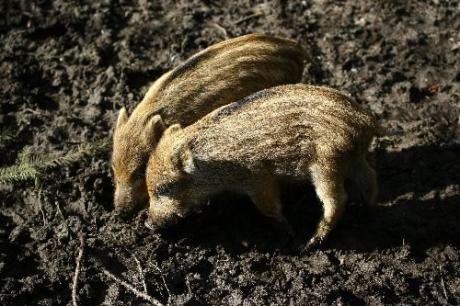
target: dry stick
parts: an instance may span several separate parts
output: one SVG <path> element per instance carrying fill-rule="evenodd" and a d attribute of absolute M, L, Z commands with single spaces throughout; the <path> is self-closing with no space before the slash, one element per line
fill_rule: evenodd
<path fill-rule="evenodd" d="M 441 281 L 441 285 L 443 292 L 444 295 L 447 302 L 449 302 L 449 297 L 448 299 L 447 291 L 444 280 L 442 273 L 442 270 L 440 264 L 438 267 L 440 274 Z"/>
<path fill-rule="evenodd" d="M 258 12 L 253 14 L 252 14 L 248 16 L 242 18 L 234 22 L 235 25 L 239 24 L 250 19 L 263 16 L 265 14 L 262 12 Z"/>
<path fill-rule="evenodd" d="M 56 207 L 56 211 L 55 216 L 59 214 L 61 216 L 62 220 L 65 220 L 64 214 L 63 214 L 59 204 L 60 203 L 56 201 L 55 203 Z"/>
<path fill-rule="evenodd" d="M 44 212 L 43 207 L 40 201 L 39 202 L 39 209 L 41 213 L 43 224 L 44 227 L 45 225 L 46 227 L 47 223 L 46 217 Z"/>
<path fill-rule="evenodd" d="M 73 306 L 78 306 L 77 299 L 77 293 L 78 279 L 80 271 L 80 266 L 81 260 L 83 256 L 84 244 L 84 237 L 81 233 L 80 238 L 80 245 L 78 253 L 76 260 L 76 266 L 74 275 L 73 279 L 72 292 L 72 302 Z"/>
<path fill-rule="evenodd" d="M 164 306 L 163 304 L 154 298 L 149 295 L 145 293 L 141 292 L 128 283 L 120 279 L 116 276 L 110 272 L 105 269 L 102 269 L 102 272 L 108 277 L 113 280 L 120 285 L 121 285 L 130 291 L 136 296 L 145 300 L 156 306 Z"/>
<path fill-rule="evenodd" d="M 46 226 L 47 224 L 46 216 L 44 211 L 43 208 L 42 202 L 41 199 L 41 195 L 42 191 L 40 190 L 38 193 L 38 203 L 39 209 L 41 213 L 43 222 L 43 226 Z"/>
<path fill-rule="evenodd" d="M 217 23 L 215 22 L 210 22 L 209 24 L 214 27 L 222 33 L 225 39 L 228 39 L 229 37 L 226 29 Z"/>
<path fill-rule="evenodd" d="M 447 302 L 449 301 L 448 294 L 447 296 L 447 291 L 443 277 L 441 275 L 441 284 L 445 298 Z"/>
<path fill-rule="evenodd" d="M 137 257 L 134 254 L 132 255 L 136 263 L 140 276 L 140 277 L 142 281 L 143 288 L 145 293 L 148 294 L 148 291 L 144 275 L 142 267 L 140 262 Z"/>
<path fill-rule="evenodd" d="M 161 278 L 166 291 L 168 295 L 168 305 L 171 298 L 171 293 L 168 286 L 167 285 L 165 278 L 162 271 L 157 265 L 153 264 L 153 267 L 156 268 L 160 275 L 160 279 Z"/>
<path fill-rule="evenodd" d="M 184 52 L 185 47 L 188 41 L 189 37 L 187 34 L 183 40 L 182 39 L 181 46 L 181 54 L 185 53 Z"/>

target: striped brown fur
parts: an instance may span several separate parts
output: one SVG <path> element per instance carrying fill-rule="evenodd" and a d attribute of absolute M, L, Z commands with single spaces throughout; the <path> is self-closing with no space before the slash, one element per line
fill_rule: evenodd
<path fill-rule="evenodd" d="M 151 219 L 153 224 L 163 226 L 175 219 L 199 208 L 211 195 L 224 191 L 234 191 L 249 195 L 258 209 L 264 214 L 273 218 L 288 228 L 282 213 L 279 191 L 279 181 L 311 181 L 324 208 L 324 215 L 310 244 L 314 244 L 323 240 L 334 226 L 344 208 L 347 196 L 344 185 L 345 179 L 349 180 L 357 194 L 349 194 L 353 200 L 362 200 L 368 204 L 374 203 L 377 191 L 376 175 L 365 159 L 371 140 L 380 133 L 380 128 L 375 118 L 343 93 L 329 88 L 298 84 L 270 88 L 216 110 L 194 124 L 184 128 L 174 125 L 167 129 L 150 158 L 147 170 L 147 185 L 149 190 Z"/>
<path fill-rule="evenodd" d="M 184 126 L 191 124 L 218 107 L 233 102 L 259 90 L 282 84 L 296 83 L 300 80 L 304 66 L 304 62 L 307 58 L 304 50 L 291 40 L 260 34 L 250 34 L 216 44 L 196 54 L 181 65 L 165 74 L 152 85 L 141 102 L 129 117 L 124 108 L 120 112 L 114 134 L 114 144 L 112 162 L 116 184 L 115 199 L 115 206 L 118 213 L 125 214 L 148 204 L 144 173 L 147 160 L 150 153 L 154 148 L 164 128 L 172 124 L 178 123 Z"/>

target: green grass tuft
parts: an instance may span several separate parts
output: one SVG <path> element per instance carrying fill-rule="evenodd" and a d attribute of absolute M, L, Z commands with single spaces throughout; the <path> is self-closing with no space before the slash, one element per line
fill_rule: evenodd
<path fill-rule="evenodd" d="M 0 128 L 0 145 L 3 145 L 15 138 L 17 136 L 17 132 L 13 127 L 7 126 L 8 127 L 4 127 Z"/>
<path fill-rule="evenodd" d="M 29 181 L 34 181 L 36 189 L 39 187 L 40 182 L 43 178 L 45 170 L 54 169 L 52 168 L 67 166 L 80 161 L 85 158 L 91 156 L 107 151 L 110 147 L 111 143 L 109 138 L 105 138 L 94 142 L 82 145 L 68 151 L 65 155 L 57 156 L 54 154 L 43 156 L 34 155 L 33 151 L 33 147 L 29 146 L 26 147 L 19 153 L 16 164 L 11 166 L 0 168 L 0 183 L 13 183 Z"/>

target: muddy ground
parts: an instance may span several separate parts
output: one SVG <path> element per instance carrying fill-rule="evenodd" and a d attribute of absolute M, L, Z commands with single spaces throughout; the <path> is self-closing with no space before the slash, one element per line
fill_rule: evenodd
<path fill-rule="evenodd" d="M 153 80 L 197 51 L 226 38 L 252 32 L 264 32 L 293 38 L 312 52 L 314 63 L 304 76 L 304 82 L 324 84 L 348 91 L 365 107 L 377 114 L 390 135 L 377 139 L 371 155 L 380 178 L 378 206 L 370 208 L 350 207 L 337 228 L 323 246 L 306 254 L 288 251 L 265 219 L 258 214 L 246 198 L 229 195 L 216 199 L 204 214 L 185 221 L 175 229 L 162 234 L 144 228 L 145 211 L 127 223 L 112 217 L 112 181 L 109 150 L 65 163 L 44 172 L 37 188 L 29 181 L 0 185 L 0 305 L 71 305 L 73 278 L 80 246 L 83 250 L 75 298 L 80 305 L 107 305 L 148 304 L 102 272 L 106 270 L 143 292 L 143 278 L 150 297 L 175 305 L 366 305 L 460 305 L 460 2 L 455 0 L 409 1 L 251 1 L 247 0 L 229 1 L 77 1 L 27 1 L 11 0 L 0 2 L 0 127 L 14 133 L 0 142 L 0 166 L 13 165 L 24 148 L 31 147 L 35 156 L 62 155 L 80 145 L 110 137 L 117 110 L 124 106 L 132 111 Z M 301 245 L 306 243 L 322 211 L 311 186 L 285 187 L 284 196 L 286 215 L 295 228 Z M 138 259 L 144 276 L 138 271 Z"/>

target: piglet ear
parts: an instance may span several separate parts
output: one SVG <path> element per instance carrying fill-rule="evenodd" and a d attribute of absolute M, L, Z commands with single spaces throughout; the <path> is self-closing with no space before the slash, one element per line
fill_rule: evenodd
<path fill-rule="evenodd" d="M 120 128 L 123 125 L 128 121 L 128 114 L 126 108 L 122 107 L 119 112 L 117 121 L 116 125 L 116 129 Z"/>
<path fill-rule="evenodd" d="M 156 115 L 154 116 L 148 120 L 146 127 L 144 128 L 143 135 L 144 143 L 149 147 L 155 146 L 158 141 L 163 133 L 163 132 L 165 128 L 163 121 L 160 115 Z"/>
<path fill-rule="evenodd" d="M 196 168 L 194 163 L 193 158 L 192 152 L 189 147 L 188 144 L 184 143 L 180 145 L 179 146 L 179 147 L 173 150 L 172 156 L 171 158 L 172 162 L 176 168 L 183 172 L 187 174 L 192 174 L 195 170 Z"/>
<path fill-rule="evenodd" d="M 193 156 L 191 151 L 189 147 L 187 145 L 187 147 L 182 154 L 182 169 L 185 173 L 190 174 L 191 174 L 196 170 L 195 165 L 193 160 Z"/>
<path fill-rule="evenodd" d="M 169 136 L 178 132 L 182 130 L 182 129 L 181 125 L 176 123 L 176 124 L 171 125 L 164 131 L 164 135 L 169 137 Z"/>

